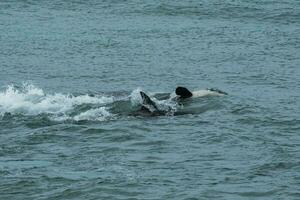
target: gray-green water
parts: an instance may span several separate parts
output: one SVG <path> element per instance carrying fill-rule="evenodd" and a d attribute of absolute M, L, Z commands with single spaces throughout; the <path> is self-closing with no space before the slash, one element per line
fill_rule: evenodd
<path fill-rule="evenodd" d="M 0 0 L 0 199 L 24 200 L 29 199 L 226 199 L 300 199 L 300 23 L 300 4 L 299 0 L 207 1 L 117 1 L 76 0 L 64 1 Z M 177 109 L 184 109 L 187 114 L 175 116 L 170 115 L 151 117 L 134 115 L 137 88 L 152 94 L 173 91 L 178 84 L 194 90 L 214 87 L 229 92 L 228 96 L 213 96 L 190 100 Z"/>

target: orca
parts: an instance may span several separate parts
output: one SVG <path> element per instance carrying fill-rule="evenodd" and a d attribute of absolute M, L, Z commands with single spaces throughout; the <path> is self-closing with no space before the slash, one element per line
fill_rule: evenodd
<path fill-rule="evenodd" d="M 149 96 L 144 93 L 145 92 L 140 91 L 140 95 L 141 95 L 143 101 L 143 105 L 145 106 L 148 105 L 152 107 L 152 110 L 158 110 L 158 109 L 154 101 L 152 100 L 151 99 Z M 151 108 L 149 107 L 148 107 L 149 109 Z"/>
<path fill-rule="evenodd" d="M 187 88 L 179 86 L 179 87 L 176 88 L 175 92 L 177 96 L 178 99 L 185 99 L 190 98 L 201 97 L 211 95 L 218 96 L 227 95 L 227 93 L 220 90 L 219 89 L 209 88 L 205 90 L 201 90 L 190 92 Z"/>
<path fill-rule="evenodd" d="M 180 102 L 183 100 L 191 98 L 201 97 L 211 95 L 227 95 L 227 93 L 217 89 L 209 89 L 196 91 L 192 92 L 187 89 L 187 88 L 180 86 L 178 86 L 175 91 L 176 97 L 171 99 L 178 102 L 179 102 L 179 105 L 183 105 Z M 142 97 L 141 111 L 153 115 L 151 116 L 164 115 L 166 114 L 172 110 L 171 106 L 165 110 L 163 110 L 159 109 L 157 105 L 147 94 L 142 91 L 140 91 L 141 99 Z"/>
<path fill-rule="evenodd" d="M 175 91 L 176 95 L 180 96 L 179 97 L 179 98 L 184 99 L 189 98 L 193 96 L 192 92 L 190 92 L 187 88 L 179 86 L 180 87 L 177 87 Z"/>
<path fill-rule="evenodd" d="M 149 96 L 144 93 L 145 92 L 140 91 L 140 95 L 141 95 L 143 101 L 141 107 L 141 111 L 145 111 L 146 112 L 151 113 L 151 115 L 162 115 L 166 114 L 166 111 L 160 110 L 158 108 L 156 104 Z"/>

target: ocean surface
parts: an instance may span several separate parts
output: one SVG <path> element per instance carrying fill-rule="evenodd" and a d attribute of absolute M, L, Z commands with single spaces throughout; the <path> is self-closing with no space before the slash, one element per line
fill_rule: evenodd
<path fill-rule="evenodd" d="M 300 200 L 300 0 L 217 0 L 163 1 L 69 0 L 0 0 L 0 200 L 65 200 L 69 199 L 88 200 L 109 199 L 188 200 L 247 200 L 251 199 L 274 200 Z M 214 88 L 229 93 L 223 96 L 211 95 L 178 102 L 167 99 L 169 93 L 173 94 L 176 86 L 184 86 L 193 91 Z M 144 91 L 158 104 L 172 110 L 156 117 L 140 112 L 141 98 L 138 91 Z"/>

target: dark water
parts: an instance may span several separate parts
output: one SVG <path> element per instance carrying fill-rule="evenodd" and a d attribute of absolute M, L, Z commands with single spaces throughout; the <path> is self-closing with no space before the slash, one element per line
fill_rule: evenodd
<path fill-rule="evenodd" d="M 24 200 L 31 199 L 230 199 L 300 199 L 300 22 L 300 0 L 222 1 L 106 1 L 86 0 L 60 1 L 0 0 L 0 199 Z M 185 115 L 143 116 L 132 114 L 137 110 L 138 90 L 143 90 L 152 95 L 163 92 L 172 92 L 178 84 L 194 90 L 214 87 L 225 91 L 230 95 L 222 96 L 209 96 L 191 100 L 181 105 L 172 104 L 175 110 L 184 110 Z M 161 101 L 165 105 L 171 102 Z"/>

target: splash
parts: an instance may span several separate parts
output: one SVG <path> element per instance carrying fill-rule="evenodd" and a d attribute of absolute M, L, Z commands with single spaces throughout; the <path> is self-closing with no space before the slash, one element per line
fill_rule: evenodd
<path fill-rule="evenodd" d="M 142 104 L 143 101 L 140 94 L 140 91 L 142 91 L 142 88 L 138 88 L 134 90 L 133 90 L 131 94 L 130 95 L 130 100 L 133 107 L 136 107 Z"/>
<path fill-rule="evenodd" d="M 113 97 L 97 96 L 90 96 L 86 94 L 84 95 L 74 96 L 70 94 L 63 94 L 59 93 L 51 94 L 47 94 L 41 89 L 31 84 L 23 84 L 22 88 L 18 88 L 13 85 L 8 86 L 4 92 L 0 92 L 0 115 L 2 116 L 6 113 L 28 115 L 36 115 L 45 114 L 50 115 L 52 119 L 60 120 L 71 119 L 78 121 L 79 120 L 89 120 L 89 119 L 102 121 L 110 114 L 102 105 L 113 102 Z M 94 108 L 90 110 L 86 110 L 72 117 L 69 113 L 76 112 L 75 108 L 85 104 L 97 106 L 99 108 Z"/>

